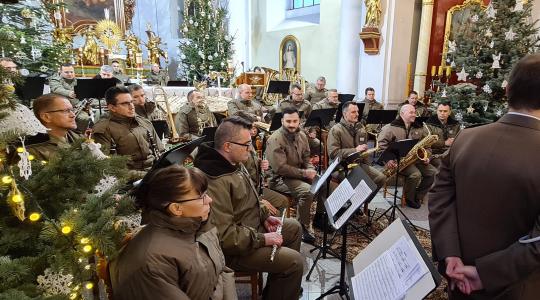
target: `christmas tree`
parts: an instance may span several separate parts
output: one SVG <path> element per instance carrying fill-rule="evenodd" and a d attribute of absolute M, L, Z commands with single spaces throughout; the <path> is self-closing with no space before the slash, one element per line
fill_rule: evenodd
<path fill-rule="evenodd" d="M 227 9 L 221 6 L 220 1 L 210 0 L 186 0 L 184 3 L 184 21 L 181 27 L 184 37 L 181 41 L 180 45 L 182 66 L 185 74 L 189 80 L 200 80 L 204 78 L 209 74 L 213 72 L 219 72 L 225 75 L 230 60 L 232 56 L 232 37 L 227 34 L 226 23 Z"/>
<path fill-rule="evenodd" d="M 54 38 L 55 35 L 69 36 L 60 29 L 56 29 L 51 22 L 50 16 L 59 16 L 58 10 L 61 4 L 53 4 L 48 1 L 20 1 L 19 3 L 13 4 L 0 4 L 1 25 L 0 26 L 0 49 L 2 57 L 12 57 L 20 67 L 22 75 L 26 76 L 30 73 L 50 73 L 55 72 L 61 63 L 68 62 L 72 60 L 70 41 Z"/>
<path fill-rule="evenodd" d="M 516 0 L 492 0 L 487 7 L 473 6 L 470 20 L 471 24 L 470 31 L 463 31 L 458 33 L 453 41 L 449 41 L 446 61 L 456 73 L 459 84 L 449 86 L 436 81 L 437 93 L 432 92 L 434 102 L 446 101 L 450 102 L 457 119 L 466 125 L 480 123 L 493 122 L 503 115 L 507 109 L 505 91 L 509 74 L 513 66 L 518 60 L 526 55 L 535 51 L 539 43 L 537 21 L 531 21 L 532 1 Z"/>

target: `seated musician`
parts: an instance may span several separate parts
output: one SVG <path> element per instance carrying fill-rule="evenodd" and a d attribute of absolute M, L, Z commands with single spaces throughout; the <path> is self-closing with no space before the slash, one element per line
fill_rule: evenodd
<path fill-rule="evenodd" d="M 306 132 L 309 139 L 310 150 L 312 157 L 312 163 L 316 166 L 319 162 L 320 157 L 319 153 L 324 147 L 324 145 L 320 146 L 321 142 L 317 137 L 320 130 L 319 126 L 315 126 L 308 128 L 306 128 Z M 313 110 L 324 109 L 328 109 L 332 108 L 337 109 L 339 105 L 338 93 L 336 89 L 332 89 L 328 90 L 324 89 L 326 97 L 313 105 Z M 323 132 L 320 133 L 323 141 L 324 141 L 328 131 L 335 123 L 334 117 L 331 122 L 325 126 Z"/>
<path fill-rule="evenodd" d="M 384 107 L 381 103 L 376 101 L 375 96 L 375 92 L 374 88 L 370 87 L 369 87 L 365 89 L 365 96 L 364 100 L 358 102 L 361 103 L 365 103 L 364 109 L 362 113 L 362 119 L 361 119 L 363 123 L 367 120 L 367 116 L 370 110 L 382 110 L 385 108 Z"/>
<path fill-rule="evenodd" d="M 132 84 L 127 87 L 132 97 L 135 107 L 135 111 L 137 115 L 147 119 L 148 120 L 153 120 L 153 114 L 156 108 L 156 103 L 153 101 L 147 101 L 144 89 L 140 85 L 136 84 Z"/>
<path fill-rule="evenodd" d="M 304 97 L 304 99 L 308 101 L 313 105 L 319 102 L 324 99 L 327 95 L 327 91 L 329 91 L 325 88 L 326 82 L 326 78 L 322 76 L 321 76 L 317 78 L 315 85 L 311 85 L 308 87 Z"/>
<path fill-rule="evenodd" d="M 262 106 L 258 103 L 253 101 L 253 94 L 251 86 L 247 84 L 241 84 L 238 88 L 239 93 L 238 98 L 228 102 L 228 115 L 233 116 L 238 114 L 238 112 L 242 112 L 246 115 L 248 115 L 253 122 L 258 121 L 264 121 L 263 116 L 263 110 Z"/>
<path fill-rule="evenodd" d="M 455 138 L 461 129 L 460 123 L 451 117 L 451 108 L 449 103 L 442 102 L 437 105 L 437 114 L 431 117 L 425 122 L 432 134 L 435 134 L 439 136 L 439 140 L 434 143 L 431 147 L 433 155 L 430 163 L 437 168 L 440 166 L 442 157 L 446 155 Z"/>
<path fill-rule="evenodd" d="M 290 95 L 285 99 L 279 103 L 279 106 L 277 112 L 283 112 L 285 108 L 289 108 L 290 107 L 295 108 L 299 112 L 303 112 L 302 123 L 308 118 L 310 113 L 311 113 L 312 109 L 311 103 L 303 98 L 303 94 L 302 87 L 296 83 L 291 85 L 290 91 Z"/>
<path fill-rule="evenodd" d="M 166 85 L 169 79 L 167 74 L 166 71 L 161 69 L 159 64 L 155 63 L 151 65 L 151 69 L 147 76 L 146 81 L 147 85 L 162 85 L 162 86 Z"/>
<path fill-rule="evenodd" d="M 217 126 L 217 122 L 215 116 L 209 109 L 205 102 L 204 95 L 199 91 L 193 90 L 187 93 L 187 98 L 188 102 L 181 107 L 174 120 L 174 125 L 181 139 L 188 141 L 200 136 L 204 127 L 213 127 Z"/>
<path fill-rule="evenodd" d="M 187 169 L 177 164 L 155 171 L 137 192 L 136 199 L 147 212 L 147 224 L 122 248 L 118 257 L 109 264 L 114 299 L 236 299 L 236 292 L 232 270 L 225 266 L 225 260 L 220 245 L 216 229 L 208 220 L 213 200 L 207 193 L 208 182 L 204 174 L 196 168 Z"/>
<path fill-rule="evenodd" d="M 133 100 L 127 88 L 115 86 L 108 89 L 105 94 L 105 97 L 110 114 L 97 122 L 94 127 L 94 140 L 102 145 L 101 150 L 106 154 L 128 155 L 130 159 L 127 164 L 128 169 L 132 170 L 143 171 L 148 170 L 152 165 L 164 148 L 152 124 L 147 120 L 136 115 Z"/>
<path fill-rule="evenodd" d="M 43 142 L 29 145 L 27 147 L 28 152 L 33 155 L 38 160 L 47 161 L 57 152 L 58 148 L 66 148 L 77 139 L 84 137 L 73 131 L 77 126 L 75 120 L 75 115 L 72 104 L 66 97 L 58 94 L 47 94 L 39 97 L 33 102 L 33 110 L 36 117 L 49 131 L 47 132 L 48 140 Z"/>
<path fill-rule="evenodd" d="M 420 160 L 410 165 L 398 174 L 405 176 L 405 183 L 403 188 L 407 206 L 414 208 L 420 208 L 423 199 L 434 181 L 434 177 L 437 172 L 436 168 L 430 164 L 430 158 L 428 157 L 424 160 Z M 385 151 L 392 142 L 408 139 L 421 139 L 427 136 L 427 132 L 421 124 L 415 123 L 416 113 L 414 106 L 406 104 L 401 107 L 399 118 L 384 126 L 378 136 L 377 140 L 380 151 Z M 391 160 L 387 162 L 386 168 L 395 168 L 397 165 L 395 160 Z"/>
<path fill-rule="evenodd" d="M 300 128 L 300 118 L 297 110 L 293 107 L 288 107 L 283 110 L 282 126 L 271 135 L 267 141 L 266 156 L 269 162 L 271 169 L 271 177 L 269 183 L 269 188 L 284 193 L 290 193 L 293 198 L 297 200 L 297 220 L 302 224 L 303 230 L 303 240 L 307 243 L 313 243 L 316 238 L 307 230 L 310 226 L 310 211 L 314 196 L 310 191 L 311 183 L 316 174 L 315 167 L 310 163 L 309 146 L 307 135 Z M 322 203 L 317 203 L 317 209 L 322 212 L 324 208 Z"/>
<path fill-rule="evenodd" d="M 299 253 L 302 233 L 301 227 L 296 220 L 285 218 L 283 222 L 278 218 L 269 215 L 267 209 L 260 204 L 258 192 L 243 164 L 248 159 L 252 146 L 250 131 L 253 126 L 250 122 L 238 116 L 234 116 L 224 120 L 218 128 L 215 134 L 215 142 L 203 143 L 198 149 L 198 153 L 193 164 L 208 176 L 208 195 L 214 200 L 211 209 L 211 220 L 218 230 L 221 246 L 224 253 L 227 266 L 236 271 L 259 272 L 268 272 L 267 284 L 263 292 L 263 299 L 298 299 L 302 280 L 304 257 Z M 280 248 L 275 252 L 273 262 L 271 259 L 274 245 Z M 275 231 L 282 224 L 281 235 Z"/>
<path fill-rule="evenodd" d="M 431 115 L 429 108 L 420 101 L 418 99 L 419 97 L 417 92 L 415 91 L 411 91 L 408 96 L 407 100 L 399 105 L 398 110 L 405 104 L 409 104 L 415 107 L 416 111 L 417 117 L 427 117 Z"/>

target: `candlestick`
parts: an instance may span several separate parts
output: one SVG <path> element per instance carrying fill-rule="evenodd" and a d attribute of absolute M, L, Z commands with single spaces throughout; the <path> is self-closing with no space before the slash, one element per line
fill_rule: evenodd
<path fill-rule="evenodd" d="M 443 74 L 443 66 L 442 65 L 438 67 L 438 76 L 442 76 Z"/>
<path fill-rule="evenodd" d="M 431 76 L 434 77 L 436 73 L 436 67 L 434 64 L 431 69 Z"/>

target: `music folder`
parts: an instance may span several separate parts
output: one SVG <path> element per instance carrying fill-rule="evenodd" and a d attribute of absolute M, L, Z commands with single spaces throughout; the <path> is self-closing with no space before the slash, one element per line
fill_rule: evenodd
<path fill-rule="evenodd" d="M 439 285 L 442 279 L 425 251 L 407 223 L 398 218 L 383 231 L 365 248 L 353 259 L 353 266 L 354 274 L 351 279 L 351 286 L 355 299 L 403 299 L 408 300 L 423 299 Z M 383 290 L 387 294 L 378 297 Z M 393 294 L 398 297 L 389 296 Z"/>
<path fill-rule="evenodd" d="M 117 85 L 119 79 L 113 78 L 106 79 L 77 79 L 77 83 L 74 89 L 77 99 L 87 99 L 89 98 L 100 99 L 104 98 L 105 93 L 109 88 Z"/>
<path fill-rule="evenodd" d="M 283 118 L 283 113 L 279 112 L 275 112 L 277 113 L 274 113 L 271 123 L 270 129 L 268 130 L 273 131 L 274 131 L 278 129 L 282 126 L 281 122 L 282 116 Z M 303 111 L 299 111 L 299 115 L 300 119 L 302 118 L 304 113 Z"/>
<path fill-rule="evenodd" d="M 305 127 L 314 126 L 319 126 L 322 128 L 328 125 L 334 118 L 334 116 L 336 112 L 336 108 L 330 108 L 326 109 L 320 109 L 312 110 L 309 116 L 304 125 Z"/>
<path fill-rule="evenodd" d="M 283 94 L 287 94 L 289 93 L 289 89 L 291 82 L 289 81 L 273 81 L 273 80 L 269 82 L 269 87 L 268 85 L 267 93 L 274 93 Z"/>
<path fill-rule="evenodd" d="M 387 124 L 391 122 L 396 119 L 397 115 L 397 110 L 370 110 L 366 119 L 366 124 Z"/>
<path fill-rule="evenodd" d="M 341 228 L 354 212 L 364 203 L 371 200 L 375 195 L 377 191 L 377 186 L 364 170 L 358 167 L 351 170 L 347 176 L 325 201 L 324 203 L 330 223 L 336 230 Z"/>
<path fill-rule="evenodd" d="M 342 115 L 342 111 L 343 103 L 345 102 L 341 102 L 338 107 L 335 118 L 335 122 L 337 123 L 341 121 Z M 364 109 L 365 105 L 365 103 L 359 102 L 354 104 L 358 105 L 357 106 L 359 110 L 358 122 L 360 122 L 362 118 L 362 113 Z"/>

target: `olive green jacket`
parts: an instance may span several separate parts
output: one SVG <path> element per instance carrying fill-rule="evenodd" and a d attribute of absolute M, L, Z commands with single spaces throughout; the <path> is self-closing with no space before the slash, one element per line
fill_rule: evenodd
<path fill-rule="evenodd" d="M 48 135 L 49 139 L 50 140 L 43 142 L 26 146 L 28 152 L 34 156 L 36 160 L 41 161 L 48 161 L 56 153 L 59 148 L 68 148 L 74 141 L 78 139 L 82 139 L 84 136 L 78 134 L 72 131 L 68 131 L 66 137 L 59 138 L 54 136 Z"/>
<path fill-rule="evenodd" d="M 55 75 L 49 78 L 49 84 L 51 92 L 52 93 L 54 93 L 62 95 L 66 97 L 71 98 L 70 95 L 71 92 L 74 92 L 74 89 L 77 84 L 77 80 L 76 78 L 74 79 L 70 82 L 65 79 L 59 75 Z"/>
<path fill-rule="evenodd" d="M 433 154 L 441 154 L 450 148 L 445 145 L 445 141 L 449 138 L 455 138 L 461 129 L 459 122 L 450 117 L 448 119 L 446 124 L 441 123 L 436 115 L 434 115 L 425 122 L 432 134 L 436 134 L 439 138 L 431 147 L 433 151 Z"/>

